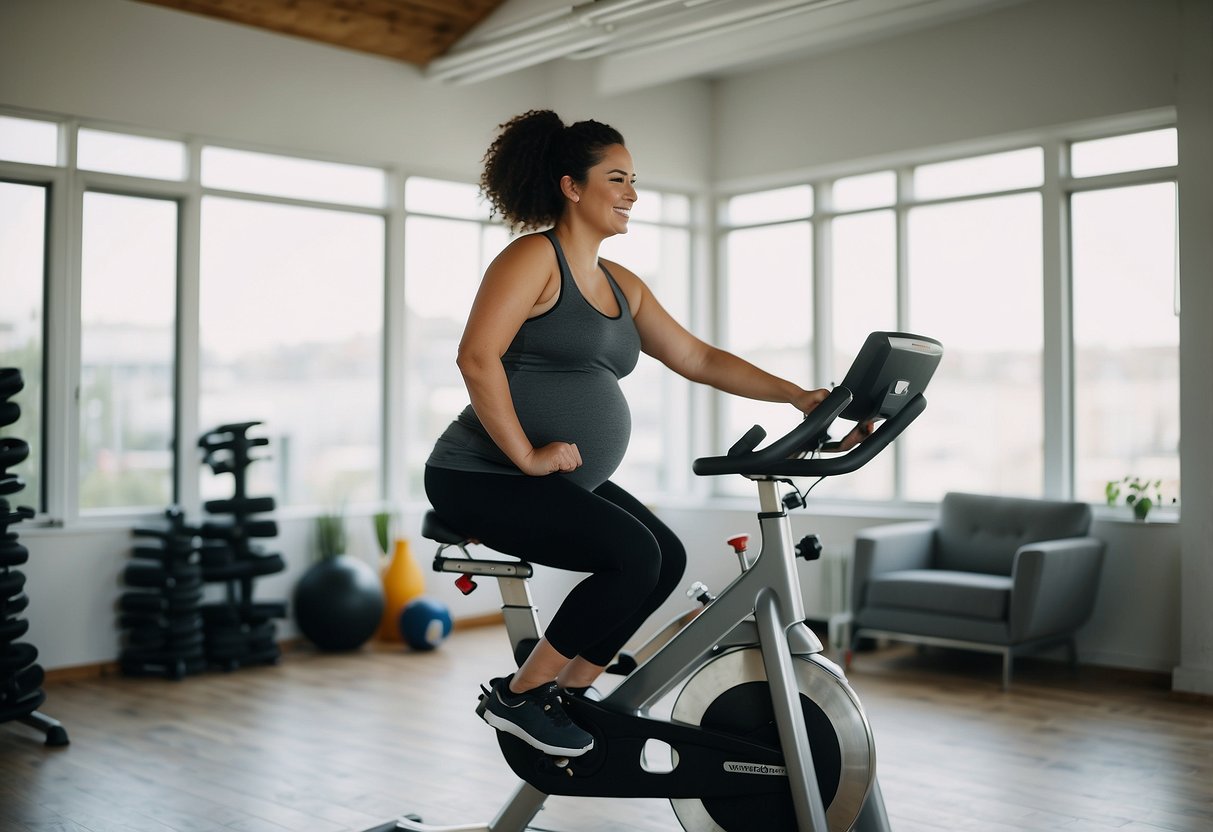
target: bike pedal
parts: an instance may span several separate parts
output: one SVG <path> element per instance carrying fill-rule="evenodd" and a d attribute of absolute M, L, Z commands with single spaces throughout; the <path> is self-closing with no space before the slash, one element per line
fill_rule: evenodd
<path fill-rule="evenodd" d="M 539 769 L 549 775 L 556 775 L 561 771 L 566 775 L 570 777 L 576 776 L 570 764 L 571 762 L 570 758 L 547 756 L 540 764 Z"/>

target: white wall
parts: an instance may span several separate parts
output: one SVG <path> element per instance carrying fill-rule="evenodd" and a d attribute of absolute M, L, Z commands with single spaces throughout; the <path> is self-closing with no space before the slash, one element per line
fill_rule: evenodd
<path fill-rule="evenodd" d="M 1183 34 L 1178 85 L 1181 177 L 1180 181 L 1181 335 L 1181 471 L 1185 504 L 1196 510 L 1185 512 L 1182 527 L 1182 661 L 1172 677 L 1175 689 L 1213 695 L 1213 614 L 1208 600 L 1213 597 L 1213 476 L 1213 444 L 1208 427 L 1213 423 L 1213 378 L 1207 361 L 1213 354 L 1213 327 L 1208 326 L 1213 304 L 1213 236 L 1213 135 L 1213 4 L 1207 0 L 1183 0 L 1181 24 Z"/>
<path fill-rule="evenodd" d="M 709 181 L 742 182 L 952 142 L 1176 104 L 1178 0 L 1042 0 L 968 20 L 715 83 L 688 82 L 615 97 L 597 95 L 589 66 L 569 62 L 469 88 L 432 86 L 405 65 L 125 0 L 5 0 L 0 6 L 0 104 L 77 115 L 155 130 L 229 139 L 274 148 L 377 161 L 411 172 L 472 178 L 495 124 L 526 108 L 552 106 L 569 119 L 592 117 L 612 123 L 625 132 L 645 183 L 702 190 Z M 1208 572 L 1210 534 L 1165 524 L 1100 523 L 1095 531 L 1109 541 L 1109 558 L 1098 608 L 1079 645 L 1084 661 L 1161 671 L 1182 661 L 1199 690 L 1213 669 L 1213 625 L 1195 606 L 1213 593 Z M 22 530 L 33 554 L 29 567 L 31 639 L 48 668 L 112 660 L 119 636 L 109 625 L 130 540 L 125 529 Z M 717 590 L 734 575 L 735 564 L 721 542 L 729 532 L 757 529 L 751 511 L 659 506 L 659 512 L 686 538 L 693 560 L 687 578 L 703 578 Z M 308 561 L 310 525 L 284 516 L 276 546 L 289 558 L 290 571 L 258 585 L 263 598 L 285 597 Z M 804 517 L 795 519 L 797 534 L 812 528 L 831 546 L 845 547 L 857 527 L 893 519 L 887 516 Z M 429 574 L 430 588 L 460 616 L 478 615 L 498 606 L 491 585 L 463 599 L 444 577 Z M 1205 504 L 1209 501 L 1209 442 L 1185 431 L 1184 484 L 1203 483 Z M 1208 289 L 1189 300 L 1185 283 L 1185 340 L 1210 311 Z M 1183 255 L 1185 274 L 1208 274 L 1208 242 Z M 554 610 L 564 582 L 553 580 L 536 587 L 545 615 Z M 1185 582 L 1182 660 L 1179 618 L 1182 532 Z M 1208 86 L 1192 90 L 1193 109 L 1209 106 Z M 427 564 L 430 550 L 414 541 L 414 555 Z M 1210 194 L 1207 180 L 1181 192 Z M 1185 375 L 1185 424 L 1193 416 Z M 411 514 L 403 528 L 417 529 L 420 515 Z M 1199 400 L 1208 416 L 1208 380 Z M 373 557 L 369 538 L 363 538 L 362 555 Z M 1201 147 L 1211 145 L 1206 125 Z M 1203 9 L 1206 0 L 1183 0 Z"/>
<path fill-rule="evenodd" d="M 715 96 L 716 154 L 712 178 L 718 182 L 746 181 L 910 151 L 1023 132 L 1044 127 L 1174 105 L 1178 30 L 1176 0 L 1037 0 L 931 29 L 750 73 L 720 82 Z"/>
<path fill-rule="evenodd" d="M 115 660 L 122 646 L 116 611 L 117 600 L 126 588 L 121 575 L 135 541 L 128 527 L 86 526 L 73 530 L 28 528 L 16 528 L 32 556 L 23 570 L 27 576 L 26 592 L 32 600 L 24 615 L 30 622 L 29 634 L 23 639 L 39 647 L 39 663 L 49 669 L 79 666 Z M 304 517 L 278 517 L 279 537 L 264 542 L 266 551 L 283 554 L 288 570 L 256 580 L 255 595 L 257 601 L 290 600 L 296 582 L 310 564 L 315 551 L 313 521 Z M 456 618 L 470 618 L 496 612 L 501 604 L 492 582 L 483 582 L 480 590 L 465 598 L 453 587 L 453 576 L 438 575 L 428 570 L 434 550 L 411 531 L 420 528 L 420 513 L 410 513 L 402 518 L 401 528 L 407 530 L 412 552 L 426 576 L 426 594 L 445 602 Z M 349 553 L 378 568 L 378 550 L 370 517 L 353 515 L 348 518 Z M 278 637 L 289 638 L 299 635 L 292 619 L 278 622 Z M 205 600 L 222 600 L 223 585 L 209 585 Z M 555 599 L 543 594 L 544 604 L 549 612 L 554 610 Z M 140 525 L 156 527 L 154 518 Z"/>

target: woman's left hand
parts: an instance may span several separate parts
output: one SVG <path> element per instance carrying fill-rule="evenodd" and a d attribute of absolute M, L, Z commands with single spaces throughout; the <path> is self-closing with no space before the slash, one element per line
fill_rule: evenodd
<path fill-rule="evenodd" d="M 868 437 L 874 429 L 875 425 L 874 421 L 858 422 L 853 429 L 837 443 L 829 446 L 827 450 L 842 452 L 848 451 Z M 823 388 L 811 390 L 803 390 L 794 396 L 790 403 L 807 415 L 829 395 L 831 391 Z"/>
<path fill-rule="evenodd" d="M 840 452 L 845 452 L 866 439 L 873 432 L 875 425 L 875 421 L 867 420 L 869 421 L 857 423 L 851 431 L 831 449 Z"/>

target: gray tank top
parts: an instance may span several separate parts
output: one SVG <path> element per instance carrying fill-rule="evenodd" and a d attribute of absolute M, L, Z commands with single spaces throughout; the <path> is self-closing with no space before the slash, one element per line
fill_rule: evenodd
<path fill-rule="evenodd" d="M 599 264 L 611 287 L 621 312 L 616 318 L 602 314 L 579 291 L 553 230 L 543 232 L 555 249 L 561 277 L 559 298 L 550 310 L 523 323 L 502 359 L 514 405 L 524 433 L 535 448 L 557 440 L 577 444 L 584 465 L 572 472 L 560 475 L 591 491 L 614 474 L 628 445 L 631 425 L 630 410 L 617 381 L 635 369 L 641 343 L 626 298 L 606 268 Z M 438 440 L 426 464 L 435 467 L 474 472 L 522 474 L 495 444 L 469 404 Z"/>

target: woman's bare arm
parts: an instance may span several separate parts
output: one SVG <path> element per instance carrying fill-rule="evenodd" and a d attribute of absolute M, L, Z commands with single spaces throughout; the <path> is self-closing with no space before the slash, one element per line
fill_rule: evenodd
<path fill-rule="evenodd" d="M 474 302 L 459 346 L 457 362 L 477 416 L 491 438 L 515 465 L 526 474 L 543 475 L 558 471 L 572 471 L 582 464 L 575 444 L 555 442 L 538 449 L 532 446 L 518 419 L 501 359 L 520 328 L 537 306 L 551 297 L 554 262 L 551 247 L 540 237 L 530 236 L 514 241 L 493 262 L 487 270 Z M 555 271 L 555 290 L 559 292 L 559 273 Z"/>

